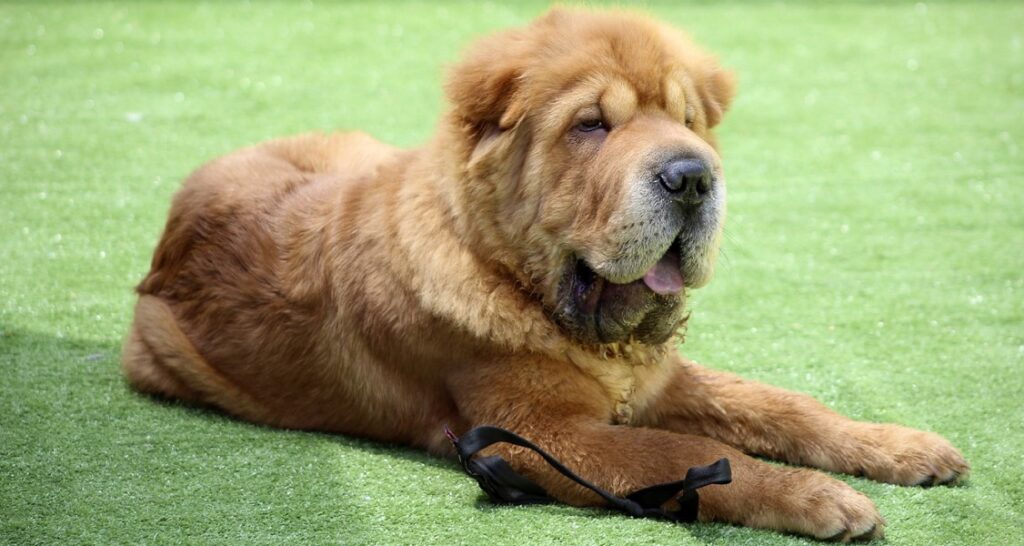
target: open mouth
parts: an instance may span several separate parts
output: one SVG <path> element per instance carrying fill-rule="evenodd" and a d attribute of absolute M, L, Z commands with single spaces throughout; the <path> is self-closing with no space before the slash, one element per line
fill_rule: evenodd
<path fill-rule="evenodd" d="M 637 279 L 624 283 L 615 283 L 602 276 L 582 259 L 577 258 L 564 275 L 561 289 L 560 304 L 553 317 L 566 332 L 584 343 L 638 342 L 650 344 L 665 343 L 685 319 L 685 281 L 682 271 L 683 254 L 680 239 L 676 239 L 667 251 Z"/>
<path fill-rule="evenodd" d="M 574 295 L 578 309 L 583 313 L 591 315 L 596 313 L 602 302 L 612 297 L 625 300 L 618 303 L 627 303 L 633 299 L 649 298 L 652 294 L 665 297 L 678 296 L 684 290 L 684 281 L 681 271 L 680 254 L 676 240 L 665 253 L 640 279 L 625 284 L 616 284 L 600 276 L 581 259 L 577 260 L 575 270 Z"/>

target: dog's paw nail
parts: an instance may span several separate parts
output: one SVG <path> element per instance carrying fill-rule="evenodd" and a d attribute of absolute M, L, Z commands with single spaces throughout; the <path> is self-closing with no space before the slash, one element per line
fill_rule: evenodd
<path fill-rule="evenodd" d="M 848 542 L 849 538 L 848 530 L 844 529 L 831 536 L 822 539 L 827 542 Z"/>
<path fill-rule="evenodd" d="M 938 485 L 952 485 L 958 483 L 961 477 L 961 473 L 957 471 L 953 471 L 951 475 L 938 483 Z"/>
<path fill-rule="evenodd" d="M 872 538 L 874 538 L 875 532 L 878 526 L 877 524 L 872 524 L 870 528 L 864 532 L 852 537 L 853 540 L 869 540 Z"/>
<path fill-rule="evenodd" d="M 936 484 L 937 477 L 934 475 L 929 475 L 924 478 L 913 485 L 927 488 L 932 486 Z"/>

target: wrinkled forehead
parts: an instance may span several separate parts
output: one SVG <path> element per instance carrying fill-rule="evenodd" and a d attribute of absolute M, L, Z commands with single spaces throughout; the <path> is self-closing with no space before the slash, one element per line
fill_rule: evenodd
<path fill-rule="evenodd" d="M 661 113 L 681 123 L 685 123 L 694 116 L 699 102 L 694 80 L 685 69 L 676 68 L 662 74 L 647 73 L 645 79 L 632 78 L 617 70 L 595 70 L 583 77 L 569 78 L 560 86 L 562 91 L 547 103 L 545 125 L 552 124 L 560 127 L 574 121 L 573 116 L 582 111 L 587 115 L 599 115 L 602 120 L 613 127 L 624 125 L 638 115 Z"/>
<path fill-rule="evenodd" d="M 620 124 L 640 111 L 659 109 L 682 122 L 687 118 L 688 101 L 697 102 L 695 71 L 689 66 L 696 54 L 688 43 L 659 26 L 641 20 L 629 25 L 621 24 L 609 25 L 602 19 L 591 21 L 563 20 L 555 32 L 543 33 L 545 38 L 525 76 L 526 81 L 536 86 L 534 96 L 545 95 L 564 106 L 598 104 L 609 123 Z"/>

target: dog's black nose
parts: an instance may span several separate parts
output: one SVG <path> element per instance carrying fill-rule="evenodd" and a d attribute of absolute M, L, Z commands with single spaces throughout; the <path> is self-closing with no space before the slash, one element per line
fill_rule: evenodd
<path fill-rule="evenodd" d="M 702 202 L 711 188 L 711 174 L 704 162 L 696 159 L 677 159 L 668 163 L 658 175 L 661 185 L 672 195 L 673 199 L 686 204 L 697 204 Z"/>

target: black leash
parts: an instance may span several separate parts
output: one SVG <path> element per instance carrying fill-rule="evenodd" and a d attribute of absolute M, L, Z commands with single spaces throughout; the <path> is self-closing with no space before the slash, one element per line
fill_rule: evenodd
<path fill-rule="evenodd" d="M 683 480 L 655 485 L 638 490 L 624 497 L 618 497 L 578 476 L 552 456 L 531 442 L 507 430 L 491 426 L 476 427 L 459 438 L 445 425 L 444 432 L 456 449 L 461 464 L 466 473 L 473 477 L 493 502 L 507 504 L 536 504 L 554 502 L 544 489 L 515 471 L 499 456 L 473 457 L 481 450 L 495 443 L 508 443 L 532 450 L 560 473 L 580 485 L 594 492 L 607 502 L 610 508 L 624 512 L 635 517 L 665 518 L 679 522 L 694 522 L 698 516 L 699 497 L 697 489 L 712 484 L 726 484 L 731 482 L 731 471 L 728 459 L 723 458 L 709 465 L 690 468 Z M 679 510 L 666 511 L 660 506 L 678 493 Z"/>

